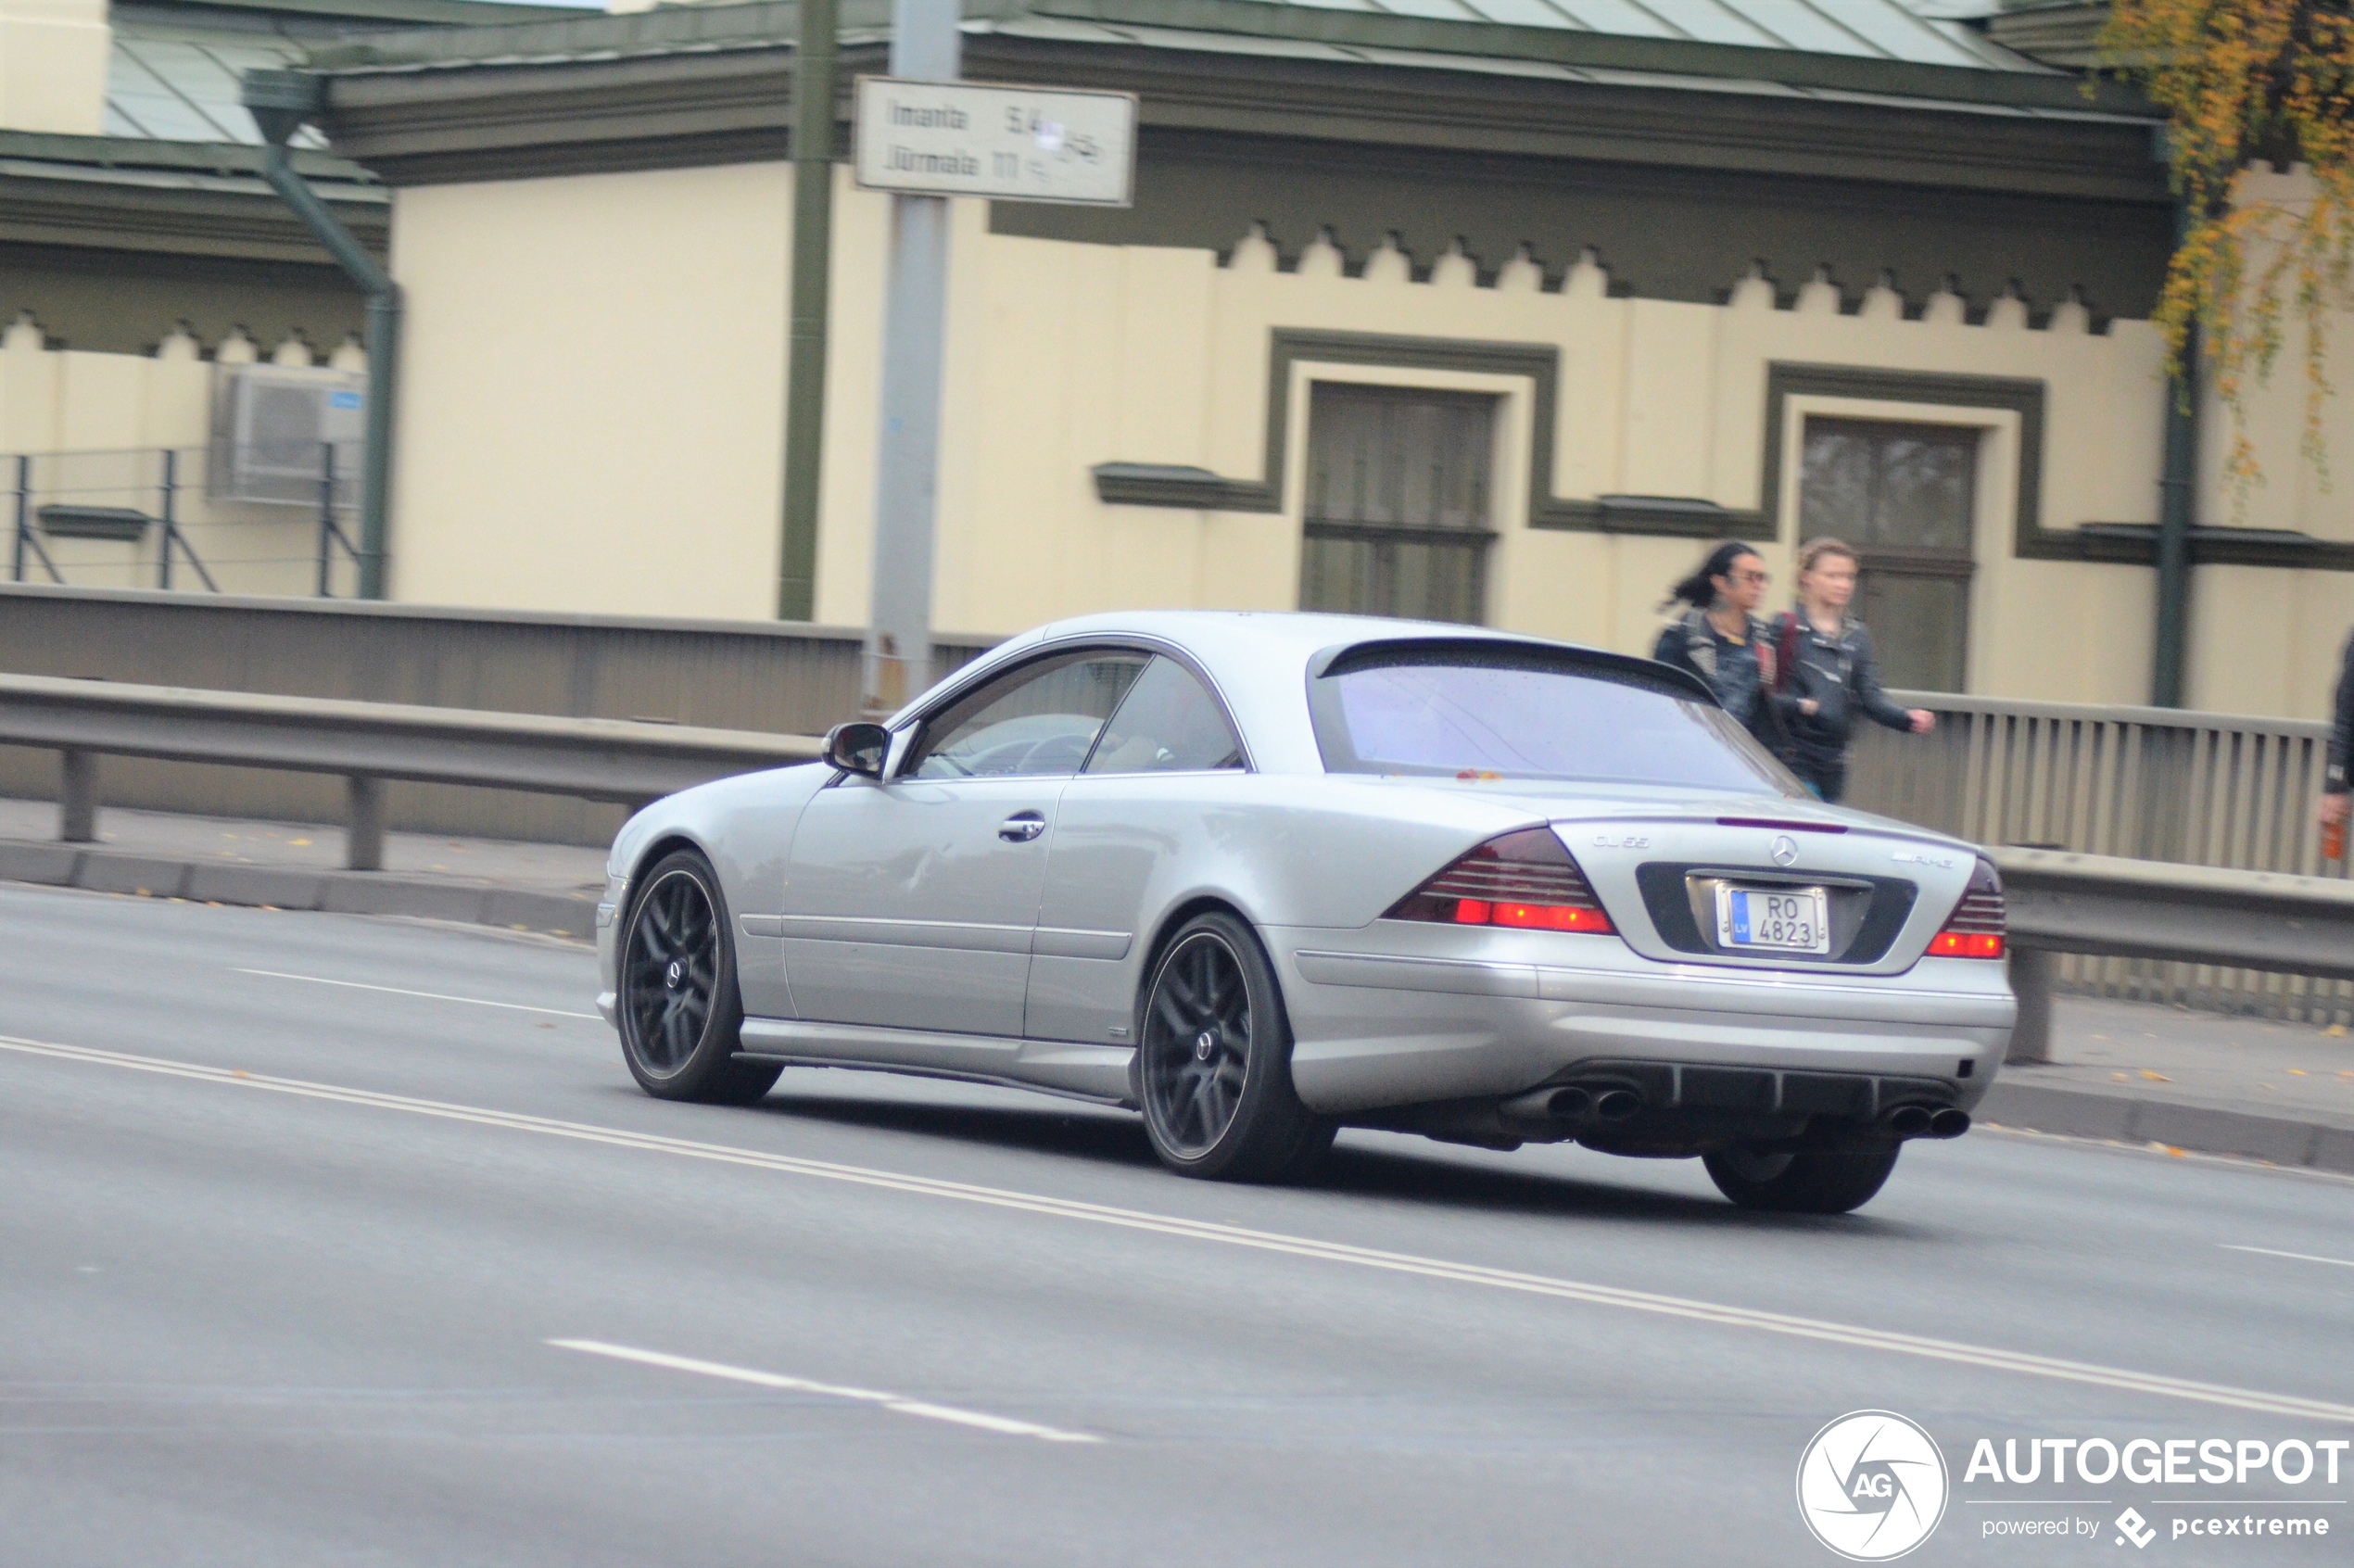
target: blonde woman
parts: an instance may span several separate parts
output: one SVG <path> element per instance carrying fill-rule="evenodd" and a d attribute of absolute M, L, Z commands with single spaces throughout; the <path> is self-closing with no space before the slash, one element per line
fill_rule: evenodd
<path fill-rule="evenodd" d="M 1798 609 L 1777 617 L 1771 630 L 1780 658 L 1774 694 L 1783 713 L 1791 744 L 1785 759 L 1807 787 L 1827 802 L 1837 802 L 1844 791 L 1853 719 L 1859 713 L 1890 728 L 1927 735 L 1934 727 L 1935 715 L 1927 710 L 1900 708 L 1884 694 L 1868 629 L 1847 613 L 1857 584 L 1859 560 L 1854 549 L 1837 538 L 1822 537 L 1808 542 L 1799 553 Z"/>

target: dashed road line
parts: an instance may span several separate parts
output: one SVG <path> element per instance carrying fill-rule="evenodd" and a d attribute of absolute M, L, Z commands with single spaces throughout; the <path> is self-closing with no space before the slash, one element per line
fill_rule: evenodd
<path fill-rule="evenodd" d="M 2354 1260 L 2332 1258 L 2256 1246 L 2229 1244 L 2216 1244 L 2225 1249 L 2254 1254 L 2346 1267 L 2354 1268 Z"/>
<path fill-rule="evenodd" d="M 495 1001 L 284 972 L 238 967 L 231 972 L 417 998 L 519 1011 L 548 1016 L 601 1021 L 598 1015 Z"/>
<path fill-rule="evenodd" d="M 917 1399 L 896 1394 L 819 1382 L 639 1348 L 584 1339 L 551 1339 L 545 1342 L 555 1347 L 684 1372 L 782 1390 L 874 1405 L 897 1413 L 986 1430 L 1000 1434 L 1062 1443 L 1096 1443 L 1104 1440 L 1095 1435 Z"/>

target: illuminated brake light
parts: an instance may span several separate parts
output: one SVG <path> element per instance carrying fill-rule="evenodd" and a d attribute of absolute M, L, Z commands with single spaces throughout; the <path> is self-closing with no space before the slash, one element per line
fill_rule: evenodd
<path fill-rule="evenodd" d="M 1550 829 L 1538 828 L 1512 833 L 1475 847 L 1386 911 L 1386 918 L 1610 935 L 1615 930 L 1573 858 Z"/>
<path fill-rule="evenodd" d="M 1990 861 L 1979 859 L 1970 881 L 1959 903 L 1928 948 L 1929 955 L 1985 959 L 2003 959 L 2006 951 L 2006 903 L 1998 874 Z"/>
<path fill-rule="evenodd" d="M 1614 930 L 1606 915 L 1598 908 L 1516 904 L 1494 904 L 1493 923 L 1503 926 L 1608 934 Z"/>

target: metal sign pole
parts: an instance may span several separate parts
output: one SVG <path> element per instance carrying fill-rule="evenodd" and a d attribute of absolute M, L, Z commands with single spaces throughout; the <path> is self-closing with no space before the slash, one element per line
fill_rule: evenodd
<path fill-rule="evenodd" d="M 931 653 L 930 611 L 944 342 L 950 210 L 947 197 L 894 194 L 881 366 L 880 424 L 869 627 L 863 674 L 863 705 L 869 714 L 888 714 L 928 686 Z M 893 0 L 890 70 L 895 76 L 950 82 L 960 75 L 960 0 Z"/>

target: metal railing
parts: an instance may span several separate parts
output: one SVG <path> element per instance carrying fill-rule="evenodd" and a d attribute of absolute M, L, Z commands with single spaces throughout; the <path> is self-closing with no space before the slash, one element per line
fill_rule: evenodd
<path fill-rule="evenodd" d="M 335 700 L 580 717 L 635 719 L 771 734 L 815 734 L 859 714 L 861 630 L 805 624 L 475 609 L 366 601 L 0 585 L 0 671 Z M 108 803 L 169 812 L 323 823 L 345 809 L 341 790 L 317 775 L 256 773 L 127 758 L 108 767 Z M 387 804 L 395 828 L 450 835 L 583 844 L 608 843 L 620 820 L 612 806 L 561 797 L 394 783 Z M 58 778 L 49 753 L 0 745 L 0 797 L 52 799 Z M 953 670 L 988 647 L 989 639 L 952 639 L 934 645 L 935 671 Z"/>
<path fill-rule="evenodd" d="M 98 588 L 143 588 L 349 597 L 357 591 L 358 552 L 354 540 L 359 500 L 360 443 L 297 442 L 247 447 L 213 446 L 0 455 L 0 484 L 6 484 L 10 521 L 9 581 Z"/>
<path fill-rule="evenodd" d="M 2327 725 L 2169 709 L 2045 703 L 1926 692 L 1893 692 L 1895 701 L 1938 714 L 1936 731 L 1921 738 L 1859 725 L 1847 803 L 1985 844 L 2345 880 L 2348 863 L 2321 859 L 2316 807 L 2325 764 Z M 2315 1022 L 2354 1019 L 2354 985 L 2344 979 L 2230 963 L 2080 950 L 2057 964 L 2059 984 L 2097 994 Z"/>
<path fill-rule="evenodd" d="M 638 805 L 710 779 L 815 759 L 817 739 L 606 719 L 586 719 L 0 675 L 0 743 L 55 750 L 61 757 L 60 838 L 84 843 L 96 839 L 99 757 L 120 756 L 341 776 L 348 781 L 349 869 L 380 869 L 385 838 L 384 785 L 388 780 L 474 786 Z"/>

